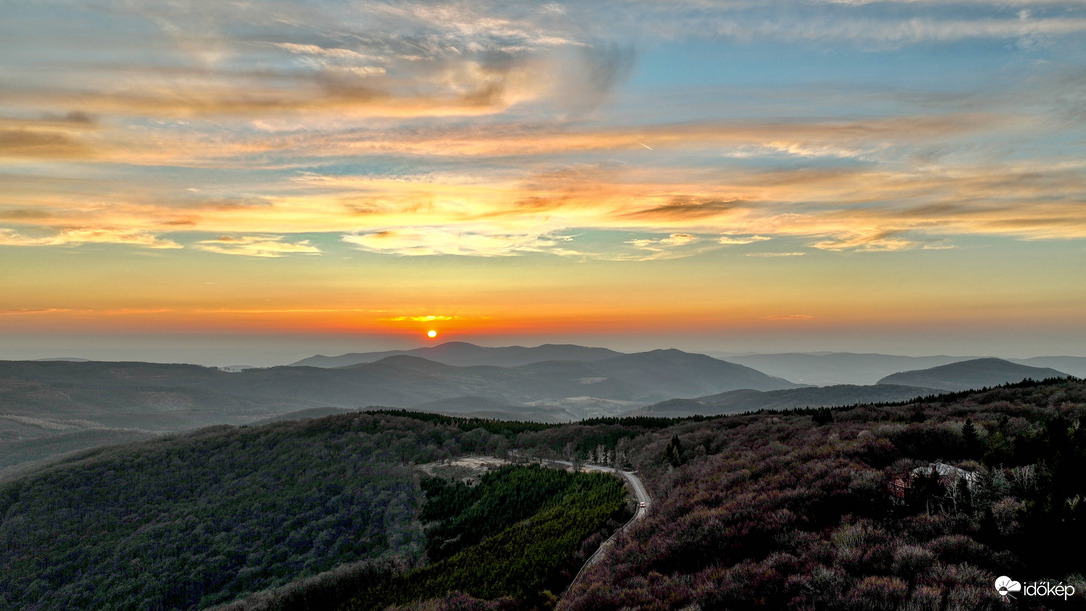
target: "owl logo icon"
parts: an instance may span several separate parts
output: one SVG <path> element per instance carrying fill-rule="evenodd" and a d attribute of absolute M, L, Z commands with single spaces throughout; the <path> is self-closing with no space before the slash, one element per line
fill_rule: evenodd
<path fill-rule="evenodd" d="M 1002 596 L 1010 596 L 1012 599 L 1011 592 L 1019 592 L 1023 589 L 1021 583 L 1013 580 L 1007 576 L 1002 576 L 996 579 L 994 586 L 998 593 Z"/>

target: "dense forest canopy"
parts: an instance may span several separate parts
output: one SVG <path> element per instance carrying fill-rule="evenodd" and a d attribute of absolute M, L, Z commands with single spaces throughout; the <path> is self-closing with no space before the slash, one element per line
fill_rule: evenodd
<path fill-rule="evenodd" d="M 1004 609 L 1006 603 L 992 585 L 997 576 L 1010 575 L 1022 583 L 1076 584 L 1079 598 L 1066 603 L 1081 608 L 1086 564 L 1079 555 L 1053 553 L 1055 549 L 1079 550 L 1086 541 L 1086 514 L 1080 501 L 1086 494 L 1086 384 L 1077 380 L 1053 379 L 925 399 L 900 405 L 786 411 L 733 417 L 665 429 L 630 455 L 653 484 L 658 496 L 650 516 L 620 540 L 610 562 L 594 567 L 559 605 L 562 609 L 634 608 L 653 609 L 679 608 L 958 609 Z M 1058 608 L 1064 600 L 1018 598 L 1020 608 Z"/>
<path fill-rule="evenodd" d="M 240 595 L 280 585 L 348 563 L 393 552 L 417 555 L 424 542 L 413 521 L 420 499 L 405 461 L 440 459 L 442 437 L 425 437 L 427 426 L 419 422 L 357 415 L 316 422 L 287 423 L 257 428 L 218 427 L 163 440 L 100 450 L 0 489 L 0 535 L 4 586 L 0 593 L 7 608 L 28 607 L 36 603 L 48 608 L 187 608 L 228 601 Z"/>

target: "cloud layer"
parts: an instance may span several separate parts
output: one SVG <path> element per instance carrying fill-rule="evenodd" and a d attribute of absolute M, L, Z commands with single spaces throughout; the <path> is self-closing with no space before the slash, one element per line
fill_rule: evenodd
<path fill-rule="evenodd" d="M 107 284 L 133 268 L 184 270 L 193 286 L 206 287 L 209 259 L 223 294 L 202 294 L 201 311 L 259 309 L 247 300 L 290 301 L 296 312 L 352 311 L 356 291 L 368 291 L 367 313 L 410 302 L 410 314 L 391 310 L 384 320 L 413 323 L 417 313 L 435 311 L 421 294 L 472 295 L 537 280 L 567 298 L 578 290 L 619 293 L 629 270 L 668 270 L 677 294 L 692 294 L 741 268 L 782 274 L 747 278 L 773 306 L 744 305 L 753 320 L 826 321 L 826 313 L 788 302 L 789 289 L 812 277 L 830 287 L 848 264 L 895 261 L 887 277 L 910 277 L 913 267 L 936 253 L 968 269 L 974 253 L 1011 242 L 1059 261 L 1079 259 L 1086 234 L 1086 6 L 1066 0 L 787 0 L 777 3 L 631 0 L 626 2 L 370 1 L 292 0 L 195 3 L 171 0 L 5 3 L 0 41 L 0 256 L 18 260 L 28 283 L 15 310 L 84 311 L 78 284 L 97 268 L 74 270 L 88 253 L 126 271 L 98 278 Z M 302 270 L 277 293 L 264 294 L 268 270 Z M 430 264 L 441 273 L 412 284 L 402 271 Z M 127 296 L 169 274 L 155 270 L 128 285 Z M 1037 294 L 1063 291 L 1047 276 L 1023 273 L 1018 278 L 1047 282 Z M 340 306 L 306 303 L 298 295 L 318 294 Z M 172 284 L 143 301 L 168 302 Z M 491 310 L 472 305 L 476 320 Z"/>
<path fill-rule="evenodd" d="M 951 244 L 957 234 L 1009 235 L 1031 239 L 1083 237 L 1084 171 L 1078 157 L 1049 144 L 1068 126 L 1052 100 L 1083 99 L 1086 83 L 1074 69 L 1049 67 L 999 89 L 983 92 L 903 92 L 892 99 L 860 88 L 838 91 L 821 86 L 805 91 L 809 115 L 690 118 L 665 113 L 605 116 L 599 110 L 615 103 L 638 62 L 636 47 L 659 48 L 680 37 L 745 44 L 809 45 L 850 48 L 1013 41 L 1082 53 L 1083 44 L 1069 42 L 1086 27 L 1086 14 L 1077 3 L 906 3 L 907 10 L 882 10 L 888 3 L 830 2 L 818 9 L 801 2 L 771 18 L 757 4 L 634 2 L 616 15 L 608 3 L 559 4 L 466 2 L 352 3 L 238 3 L 197 10 L 180 2 L 105 3 L 93 12 L 77 4 L 23 5 L 8 19 L 0 49 L 11 59 L 0 98 L 0 156 L 13 163 L 0 182 L 12 187 L 0 205 L 4 244 L 42 246 L 110 241 L 154 248 L 185 246 L 218 253 L 275 256 L 321 252 L 306 241 L 282 238 L 291 233 L 323 232 L 372 253 L 490 256 L 531 253 L 582 254 L 586 251 L 558 234 L 597 229 L 627 229 L 644 233 L 622 244 L 675 251 L 668 235 L 717 233 L 717 245 L 739 245 L 729 235 L 804 236 L 811 248 L 833 250 L 895 250 Z M 38 44 L 83 21 L 89 25 L 54 46 Z M 842 95 L 852 96 L 849 113 L 824 110 Z M 185 238 L 184 231 L 229 233 L 230 239 Z M 779 101 L 796 89 L 781 93 L 764 88 L 753 95 Z"/>

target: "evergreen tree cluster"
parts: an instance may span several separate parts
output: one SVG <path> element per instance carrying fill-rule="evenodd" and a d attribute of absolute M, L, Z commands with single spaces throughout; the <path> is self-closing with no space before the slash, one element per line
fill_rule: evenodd
<path fill-rule="evenodd" d="M 463 592 L 476 599 L 516 601 L 517 608 L 531 608 L 545 603 L 567 585 L 584 558 L 578 555 L 584 541 L 598 531 L 610 531 L 631 514 L 622 481 L 611 475 L 596 473 L 573 473 L 536 466 L 508 466 L 487 475 L 473 488 L 460 483 L 429 480 L 424 485 L 428 498 L 421 516 L 439 520 L 428 529 L 428 552 L 436 562 L 396 576 L 383 585 L 364 592 L 341 607 L 346 610 L 381 609 L 391 604 L 445 597 L 449 592 Z"/>

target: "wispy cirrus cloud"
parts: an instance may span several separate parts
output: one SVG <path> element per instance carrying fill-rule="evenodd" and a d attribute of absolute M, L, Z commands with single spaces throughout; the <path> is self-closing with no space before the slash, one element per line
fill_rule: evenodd
<path fill-rule="evenodd" d="M 781 38 L 789 40 L 832 40 L 891 47 L 935 42 L 942 43 L 981 39 L 1015 39 L 1078 35 L 1086 32 L 1086 18 L 1051 18 L 1025 19 L 1015 15 L 1011 16 L 966 19 L 912 18 L 907 20 L 859 18 L 831 19 L 814 19 L 795 23 L 767 22 L 757 25 L 751 30 L 732 29 L 731 25 L 721 28 L 722 34 L 746 38 Z"/>
<path fill-rule="evenodd" d="M 257 235 L 237 236 L 222 236 L 218 238 L 198 242 L 195 247 L 201 250 L 222 254 L 269 258 L 276 258 L 293 254 L 317 255 L 321 253 L 320 249 L 311 244 L 309 240 L 301 240 L 293 242 L 286 241 L 285 236 Z"/>
<path fill-rule="evenodd" d="M 722 236 L 717 240 L 719 244 L 726 245 L 745 245 L 769 240 L 773 238 L 766 236 L 755 235 L 751 236 L 737 236 L 730 235 L 726 236 Z"/>
<path fill-rule="evenodd" d="M 638 249 L 652 254 L 646 256 L 642 256 L 640 260 L 646 260 L 686 256 L 694 253 L 682 251 L 682 247 L 696 243 L 701 240 L 696 236 L 684 233 L 674 233 L 662 238 L 640 238 L 626 241 L 625 243 Z M 621 260 L 622 256 L 617 258 Z"/>
<path fill-rule="evenodd" d="M 643 238 L 635 240 L 628 240 L 626 243 L 646 250 L 659 251 L 669 246 L 684 246 L 693 242 L 697 242 L 697 238 L 688 233 L 673 233 L 666 238 L 661 238 L 657 239 L 651 238 Z"/>
<path fill-rule="evenodd" d="M 536 156 L 601 151 L 634 151 L 644 159 L 651 159 L 652 153 L 643 149 L 646 143 L 660 156 L 670 151 L 697 150 L 713 146 L 726 155 L 743 150 L 748 157 L 753 147 L 805 157 L 824 155 L 851 157 L 882 149 L 890 144 L 898 146 L 964 137 L 990 130 L 1005 130 L 1019 125 L 1021 118 L 1003 114 L 983 112 L 870 118 L 850 120 L 723 121 L 614 127 L 519 123 L 487 125 L 484 133 L 477 127 L 414 129 L 401 131 L 355 130 L 341 134 L 303 135 L 284 143 L 300 153 L 309 150 L 323 156 L 389 153 L 443 157 L 481 156 L 490 157 Z"/>
<path fill-rule="evenodd" d="M 0 227 L 0 245 L 11 246 L 76 246 L 86 244 L 114 244 L 138 246 L 155 249 L 172 249 L 183 248 L 179 243 L 146 232 L 123 229 L 87 228 L 68 229 L 45 236 L 28 236 L 7 228 Z"/>
<path fill-rule="evenodd" d="M 904 238 L 892 231 L 872 230 L 874 231 L 843 233 L 831 239 L 815 242 L 811 246 L 818 249 L 832 251 L 855 250 L 872 252 L 873 251 L 893 251 L 913 248 L 917 246 L 915 242 Z"/>
<path fill-rule="evenodd" d="M 551 252 L 557 254 L 573 254 L 561 245 L 570 241 L 569 237 L 528 232 L 516 233 L 501 232 L 482 226 L 467 230 L 444 227 L 410 227 L 385 229 L 374 232 L 344 235 L 343 241 L 356 247 L 370 252 L 408 256 L 452 255 L 489 257 L 496 256 L 513 256 L 526 253 Z"/>
<path fill-rule="evenodd" d="M 560 12 L 529 4 L 489 7 L 481 3 L 391 5 L 365 2 L 346 7 L 326 4 L 279 3 L 274 11 L 240 2 L 228 9 L 185 8 L 167 2 L 106 3 L 100 10 L 127 18 L 129 54 L 117 54 L 109 30 L 88 29 L 64 41 L 50 61 L 59 78 L 39 79 L 31 72 L 18 72 L 0 95 L 0 103 L 31 108 L 74 108 L 114 116 L 196 119 L 335 113 L 342 117 L 475 115 L 498 112 L 512 105 L 548 96 L 564 105 L 592 107 L 629 71 L 629 53 L 592 39 Z M 28 10 L 12 15 L 11 24 L 48 29 L 52 24 Z M 61 50 L 84 54 L 80 60 L 62 57 Z M 66 8 L 76 20 L 81 7 L 73 3 Z"/>
<path fill-rule="evenodd" d="M 664 4 L 649 2 L 626 3 L 627 10 L 611 16 L 611 26 L 615 32 L 638 31 L 641 36 L 667 40 L 675 39 L 724 37 L 744 42 L 818 42 L 825 45 L 873 44 L 881 48 L 936 42 L 954 42 L 975 39 L 1004 40 L 1032 36 L 1052 37 L 1073 36 L 1082 31 L 1083 6 L 1074 0 L 963 0 L 948 2 L 932 0 L 793 0 L 777 3 L 772 7 L 756 2 L 729 2 L 711 3 L 692 0 Z M 578 7 L 582 18 L 607 10 L 608 4 L 588 2 Z M 1033 15 L 1030 11 L 1049 11 L 1048 14 Z"/>

